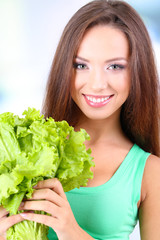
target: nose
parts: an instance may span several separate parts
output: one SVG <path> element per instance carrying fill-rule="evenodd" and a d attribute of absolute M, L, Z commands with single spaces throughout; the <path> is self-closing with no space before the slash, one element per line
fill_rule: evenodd
<path fill-rule="evenodd" d="M 103 70 L 103 69 L 98 68 L 94 68 L 94 70 L 93 68 L 90 74 L 89 80 L 90 88 L 95 91 L 100 91 L 106 89 L 108 84 L 107 83 L 107 79 L 105 74 Z"/>

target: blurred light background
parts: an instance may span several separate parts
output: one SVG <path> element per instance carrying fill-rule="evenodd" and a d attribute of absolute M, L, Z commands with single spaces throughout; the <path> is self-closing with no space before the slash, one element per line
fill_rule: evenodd
<path fill-rule="evenodd" d="M 88 0 L 16 0 L 0 0 L 0 113 L 7 111 L 13 112 L 17 114 L 22 114 L 23 110 L 29 107 L 36 107 L 37 109 L 41 109 L 45 87 L 49 71 L 55 50 L 61 34 L 65 25 L 75 11 L 88 2 Z M 153 43 L 157 60 L 157 64 L 160 65 L 160 29 L 159 25 L 160 19 L 160 4 L 159 0 L 147 0 L 143 1 L 133 0 L 126 1 L 131 4 L 140 14 L 144 20 L 150 33 Z"/>
<path fill-rule="evenodd" d="M 80 7 L 88 2 L 90 2 L 86 0 L 9 0 L 0 0 L 0 113 L 10 111 L 20 115 L 27 107 L 34 107 L 38 109 L 41 109 L 45 87 L 50 68 L 55 50 L 64 27 L 70 18 Z M 143 1 L 135 0 L 127 0 L 141 15 L 149 31 L 152 41 L 158 68 L 160 68 L 160 29 L 159 25 L 160 21 L 160 4 L 159 0 L 147 0 Z M 138 225 L 130 239 L 139 240 L 138 233 L 139 229 Z"/>

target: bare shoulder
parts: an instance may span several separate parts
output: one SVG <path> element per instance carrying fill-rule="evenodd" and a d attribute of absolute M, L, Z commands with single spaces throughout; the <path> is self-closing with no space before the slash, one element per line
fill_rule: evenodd
<path fill-rule="evenodd" d="M 148 240 L 152 239 L 156 240 L 160 240 L 160 227 L 159 229 L 160 223 L 160 213 L 159 215 L 160 209 L 160 158 L 156 156 L 152 155 L 150 155 L 147 160 L 144 172 L 142 184 L 142 194 L 141 201 L 139 209 L 140 231 L 141 231 L 141 239 Z"/>
<path fill-rule="evenodd" d="M 148 157 L 146 164 L 145 171 L 149 172 L 148 173 L 150 172 L 151 174 L 154 173 L 155 173 L 160 170 L 160 158 L 152 154 Z"/>
<path fill-rule="evenodd" d="M 148 158 L 146 164 L 144 171 L 143 179 L 142 184 L 142 202 L 150 192 L 154 190 L 154 188 L 160 188 L 160 158 L 156 156 L 151 154 Z"/>
<path fill-rule="evenodd" d="M 144 171 L 143 182 L 144 180 L 145 185 L 149 187 L 154 183 L 156 183 L 156 182 L 160 184 L 160 158 L 156 156 L 151 154 L 148 158 L 146 164 Z"/>
<path fill-rule="evenodd" d="M 152 154 L 150 154 L 147 161 L 146 166 L 147 168 L 147 165 L 153 168 L 154 170 L 155 167 L 159 167 L 160 169 L 160 157 L 158 157 Z"/>

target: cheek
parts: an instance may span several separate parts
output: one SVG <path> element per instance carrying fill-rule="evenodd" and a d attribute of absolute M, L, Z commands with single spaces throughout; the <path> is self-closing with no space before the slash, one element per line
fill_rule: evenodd
<path fill-rule="evenodd" d="M 75 102 L 76 100 L 80 90 L 80 84 L 78 80 L 77 82 L 77 78 L 74 78 L 71 83 L 71 87 L 70 91 L 71 93 L 71 97 L 72 97 Z"/>
<path fill-rule="evenodd" d="M 128 95 L 130 90 L 131 80 L 130 82 L 130 78 L 126 73 L 125 76 L 122 77 L 118 79 L 119 80 L 114 83 L 115 85 L 115 89 L 117 89 L 117 92 L 122 93 L 126 95 Z"/>
<path fill-rule="evenodd" d="M 130 86 L 128 82 L 121 82 L 118 86 L 119 91 L 123 93 L 123 92 L 127 94 L 128 93 L 129 93 Z"/>
<path fill-rule="evenodd" d="M 72 94 L 74 91 L 74 94 L 78 94 L 85 84 L 85 76 L 84 78 L 79 76 L 78 73 L 77 75 L 72 81 L 71 90 L 72 88 Z"/>

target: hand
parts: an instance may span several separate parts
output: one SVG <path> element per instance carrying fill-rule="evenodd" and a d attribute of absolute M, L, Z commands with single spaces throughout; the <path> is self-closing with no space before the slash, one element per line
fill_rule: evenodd
<path fill-rule="evenodd" d="M 46 225 L 50 227 L 55 231 L 57 235 L 60 240 L 79 240 L 84 239 L 88 240 L 93 239 L 86 233 L 80 228 L 75 219 L 62 187 L 61 183 L 56 179 L 47 179 L 49 180 L 40 181 L 37 185 L 31 199 L 29 201 L 25 201 L 23 207 L 21 203 L 21 209 L 26 210 L 37 210 L 44 211 L 50 214 L 51 216 L 32 213 L 24 213 L 20 214 L 23 218 L 29 220 L 41 223 Z M 38 200 L 40 201 L 33 201 Z"/>
<path fill-rule="evenodd" d="M 5 240 L 6 238 L 6 231 L 15 224 L 24 220 L 20 215 L 13 215 L 8 217 L 8 215 L 7 217 L 8 213 L 1 205 L 0 207 L 0 240 Z"/>

